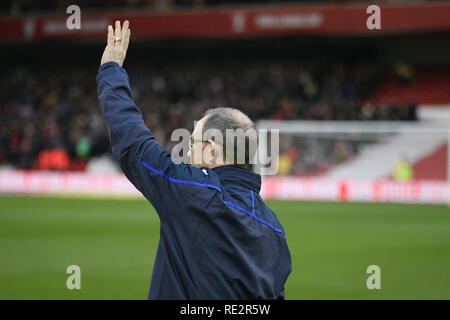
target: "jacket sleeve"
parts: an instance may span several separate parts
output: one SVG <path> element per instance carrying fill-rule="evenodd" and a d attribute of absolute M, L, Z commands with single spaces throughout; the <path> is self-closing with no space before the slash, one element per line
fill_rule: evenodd
<path fill-rule="evenodd" d="M 98 98 L 108 129 L 113 155 L 119 163 L 122 170 L 127 177 L 133 184 L 153 205 L 162 220 L 175 209 L 183 205 L 201 189 L 214 193 L 221 192 L 217 176 L 206 168 L 201 169 L 188 165 L 173 163 L 170 154 L 159 146 L 149 128 L 145 126 L 141 112 L 136 106 L 133 100 L 127 72 L 115 62 L 108 62 L 100 66 L 97 78 L 97 90 Z"/>

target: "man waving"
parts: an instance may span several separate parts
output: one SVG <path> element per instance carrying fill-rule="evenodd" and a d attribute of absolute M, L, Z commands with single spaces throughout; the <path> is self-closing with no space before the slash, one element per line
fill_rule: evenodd
<path fill-rule="evenodd" d="M 239 110 L 230 108 L 217 108 L 208 110 L 198 122 L 191 137 L 191 165 L 173 163 L 169 153 L 160 147 L 149 128 L 145 126 L 140 110 L 136 106 L 133 100 L 127 73 L 122 67 L 126 54 L 130 37 L 129 21 L 125 21 L 122 26 L 117 20 L 114 27 L 108 26 L 107 45 L 103 54 L 97 78 L 98 99 L 108 127 L 113 154 L 127 177 L 155 208 L 161 222 L 160 237 L 149 294 L 149 299 L 283 299 L 285 282 L 291 270 L 291 260 L 284 230 L 275 215 L 264 203 L 260 196 L 261 177 L 250 170 L 250 161 L 254 155 L 252 136 L 245 140 L 243 162 L 235 160 L 240 157 L 230 156 L 225 137 L 229 130 L 254 130 L 254 123 Z M 212 129 L 224 135 L 222 139 L 205 136 L 205 132 Z M 195 154 L 201 154 L 195 162 Z M 237 154 L 242 150 L 234 149 Z"/>

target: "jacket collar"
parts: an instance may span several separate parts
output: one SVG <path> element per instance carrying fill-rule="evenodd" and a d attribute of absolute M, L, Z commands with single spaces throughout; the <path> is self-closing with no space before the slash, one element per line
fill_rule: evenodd
<path fill-rule="evenodd" d="M 226 185 L 227 184 L 242 186 L 248 189 L 252 189 L 258 193 L 260 192 L 261 184 L 261 176 L 249 170 L 240 168 L 232 165 L 224 165 L 212 169 L 218 176 L 222 184 Z"/>

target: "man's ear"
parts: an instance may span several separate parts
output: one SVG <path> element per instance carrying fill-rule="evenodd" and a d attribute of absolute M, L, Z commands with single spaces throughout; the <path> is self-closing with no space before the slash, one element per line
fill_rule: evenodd
<path fill-rule="evenodd" d="M 206 141 L 205 142 L 205 146 L 201 149 L 203 149 L 203 155 L 207 155 L 206 160 L 204 157 L 203 160 L 206 164 L 211 165 L 215 164 L 215 155 L 217 154 L 215 149 L 215 145 L 214 141 L 210 140 Z"/>
<path fill-rule="evenodd" d="M 217 149 L 216 151 L 217 145 L 214 141 L 215 140 L 209 139 L 208 142 L 208 146 L 210 149 L 211 155 L 212 157 L 216 157 L 217 153 Z"/>

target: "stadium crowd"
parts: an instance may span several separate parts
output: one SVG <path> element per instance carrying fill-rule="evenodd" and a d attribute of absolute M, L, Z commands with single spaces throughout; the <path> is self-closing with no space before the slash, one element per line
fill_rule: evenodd
<path fill-rule="evenodd" d="M 130 75 L 135 101 L 143 111 L 145 121 L 162 145 L 170 150 L 177 142 L 170 141 L 171 132 L 178 127 L 192 130 L 194 121 L 199 119 L 207 108 L 215 106 L 231 106 L 240 108 L 254 119 L 351 120 L 414 120 L 414 107 L 408 108 L 404 106 L 383 108 L 372 107 L 364 101 L 386 77 L 386 64 L 370 60 L 344 60 L 315 57 L 298 59 L 294 56 L 257 58 L 253 57 L 202 57 L 144 59 L 130 60 L 125 66 Z M 68 170 L 84 170 L 89 159 L 109 153 L 110 149 L 106 127 L 102 118 L 97 100 L 95 78 L 97 67 L 93 61 L 79 63 L 75 65 L 53 60 L 18 64 L 10 63 L 0 77 L 0 166 L 10 166 L 27 169 Z M 336 141 L 338 145 L 330 144 L 326 160 L 312 159 L 311 163 L 333 163 L 338 159 L 351 157 L 356 147 L 350 143 Z M 292 172 L 304 174 L 317 171 L 315 167 L 305 168 L 307 161 L 303 161 L 296 166 L 291 164 Z M 293 155 L 293 151 L 281 150 Z M 298 163 L 300 158 L 292 157 Z M 308 151 L 309 156 L 316 154 Z"/>

